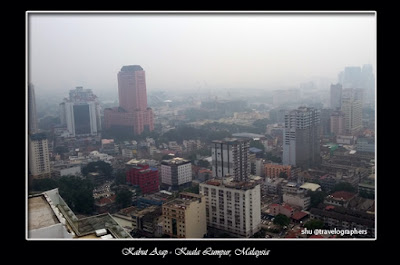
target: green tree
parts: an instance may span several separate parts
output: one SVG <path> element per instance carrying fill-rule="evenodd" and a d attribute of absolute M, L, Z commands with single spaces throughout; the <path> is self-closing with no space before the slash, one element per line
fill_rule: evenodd
<path fill-rule="evenodd" d="M 254 147 L 260 149 L 264 152 L 265 150 L 265 146 L 259 141 L 252 140 L 250 143 L 250 147 Z"/>
<path fill-rule="evenodd" d="M 119 170 L 115 175 L 115 180 L 113 184 L 118 185 L 125 185 L 127 181 L 126 180 L 126 174 L 125 170 Z"/>
<path fill-rule="evenodd" d="M 53 189 L 58 187 L 59 185 L 57 181 L 53 179 L 49 178 L 44 178 L 46 179 L 33 179 L 32 184 L 33 185 L 29 186 L 29 190 L 34 191 L 45 191 Z"/>
<path fill-rule="evenodd" d="M 273 223 L 282 227 L 285 226 L 289 225 L 290 221 L 290 220 L 287 216 L 282 214 L 278 214 L 274 219 Z"/>
<path fill-rule="evenodd" d="M 309 191 L 308 193 L 310 197 L 310 207 L 313 208 L 317 207 L 321 202 L 322 204 L 324 200 L 327 195 L 325 192 L 321 191 Z"/>
<path fill-rule="evenodd" d="M 260 133 L 264 134 L 266 131 L 266 126 L 271 123 L 269 119 L 265 118 L 266 119 L 259 119 L 254 121 L 252 125 L 255 127 L 257 132 Z"/>
<path fill-rule="evenodd" d="M 127 189 L 121 189 L 116 192 L 116 202 L 117 206 L 121 208 L 125 208 L 131 206 L 132 204 L 132 195 L 133 195 L 131 191 Z"/>
<path fill-rule="evenodd" d="M 316 219 L 312 219 L 308 221 L 304 224 L 304 227 L 308 229 L 309 230 L 322 229 L 324 226 L 324 222 L 320 220 Z"/>
<path fill-rule="evenodd" d="M 282 178 L 287 179 L 288 177 L 287 173 L 283 171 L 279 173 L 279 177 Z"/>
<path fill-rule="evenodd" d="M 65 200 L 68 205 L 73 211 L 77 213 L 90 214 L 94 211 L 94 204 L 93 191 L 94 187 L 92 182 L 87 179 L 83 179 L 79 177 L 75 176 L 65 176 L 60 178 L 58 182 L 59 184 L 59 188 L 60 196 Z"/>
<path fill-rule="evenodd" d="M 346 182 L 340 182 L 335 185 L 331 191 L 332 193 L 338 191 L 344 191 L 351 192 L 355 192 L 356 190 L 350 183 Z"/>
<path fill-rule="evenodd" d="M 255 238 L 265 238 L 267 230 L 263 228 L 260 230 L 251 237 Z"/>
<path fill-rule="evenodd" d="M 56 146 L 54 152 L 55 150 L 55 153 L 61 154 L 68 153 L 69 150 L 68 149 L 66 146 Z"/>
<path fill-rule="evenodd" d="M 197 164 L 199 167 L 209 168 L 210 167 L 210 163 L 206 160 L 199 160 Z"/>
<path fill-rule="evenodd" d="M 97 162 L 92 162 L 88 163 L 85 167 L 84 166 L 81 170 L 82 175 L 86 176 L 90 173 L 92 172 L 96 172 L 105 175 L 109 180 L 112 176 L 112 173 L 113 169 L 111 165 L 103 161 L 95 161 Z"/>

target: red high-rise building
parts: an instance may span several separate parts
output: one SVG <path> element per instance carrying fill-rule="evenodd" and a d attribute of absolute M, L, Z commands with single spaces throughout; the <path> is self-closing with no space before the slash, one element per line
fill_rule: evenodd
<path fill-rule="evenodd" d="M 145 72 L 141 66 L 137 65 L 130 65 L 128 66 L 123 66 L 118 74 L 119 107 L 113 109 L 109 108 L 104 110 L 105 128 L 108 129 L 114 127 L 123 127 L 132 130 L 135 135 L 140 134 L 145 130 L 151 131 L 154 130 L 153 113 L 151 108 L 147 107 L 147 97 L 145 76 Z"/>
<path fill-rule="evenodd" d="M 151 167 L 143 161 L 131 160 L 126 164 L 127 166 L 126 180 L 133 185 L 137 185 L 140 187 L 142 194 L 153 193 L 159 191 L 159 178 L 158 169 Z"/>

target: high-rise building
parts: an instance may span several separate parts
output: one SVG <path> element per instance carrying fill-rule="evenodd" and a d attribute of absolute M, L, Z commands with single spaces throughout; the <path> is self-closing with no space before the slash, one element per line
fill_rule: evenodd
<path fill-rule="evenodd" d="M 362 80 L 362 86 L 360 87 L 364 88 L 366 93 L 365 98 L 365 102 L 368 103 L 372 104 L 374 107 L 375 99 L 375 78 L 373 73 L 373 69 L 372 65 L 368 64 L 364 64 L 366 65 L 363 65 L 361 74 Z"/>
<path fill-rule="evenodd" d="M 343 92 L 341 111 L 344 115 L 344 125 L 346 134 L 353 135 L 360 131 L 362 128 L 362 93 L 360 89 L 345 89 Z"/>
<path fill-rule="evenodd" d="M 330 117 L 332 113 L 332 109 L 328 109 L 324 108 L 320 110 L 320 135 L 329 135 L 330 133 Z"/>
<path fill-rule="evenodd" d="M 28 87 L 28 130 L 30 134 L 33 134 L 38 132 L 38 123 L 36 106 L 36 102 L 34 86 L 33 84 L 29 84 Z"/>
<path fill-rule="evenodd" d="M 343 88 L 360 88 L 362 84 L 361 77 L 361 67 L 352 66 L 350 67 L 345 67 L 342 77 L 343 79 L 338 81 L 342 84 Z"/>
<path fill-rule="evenodd" d="M 237 181 L 242 180 L 246 180 L 250 174 L 250 167 L 249 154 L 250 140 L 248 139 L 227 138 L 222 141 L 213 141 L 211 149 L 212 161 L 212 167 L 213 177 L 220 179 L 228 175 L 233 176 Z"/>
<path fill-rule="evenodd" d="M 163 189 L 168 189 L 177 190 L 181 187 L 190 187 L 192 180 L 192 167 L 191 162 L 192 161 L 177 157 L 169 160 L 163 160 L 161 163 L 161 185 Z"/>
<path fill-rule="evenodd" d="M 123 66 L 118 74 L 118 83 L 119 107 L 113 108 L 114 109 L 108 108 L 104 110 L 105 128 L 109 129 L 116 128 L 122 128 L 130 131 L 136 135 L 143 133 L 145 130 L 150 131 L 154 130 L 153 112 L 152 109 L 147 106 L 147 96 L 146 87 L 145 72 L 141 66 L 137 65 L 129 65 L 127 66 Z"/>
<path fill-rule="evenodd" d="M 163 204 L 162 209 L 163 221 L 164 225 L 163 229 L 163 233 L 175 238 L 203 238 L 207 233 L 207 228 L 205 198 L 203 195 L 185 192 L 181 192 L 178 198 Z"/>
<path fill-rule="evenodd" d="M 285 115 L 285 123 L 283 145 L 283 164 L 308 168 L 319 164 L 321 160 L 320 155 L 319 130 L 320 122 L 320 111 L 314 108 L 300 107 L 295 110 L 287 111 Z"/>
<path fill-rule="evenodd" d="M 236 181 L 231 177 L 229 178 L 209 180 L 200 184 L 199 189 L 199 193 L 205 196 L 206 202 L 206 213 L 207 225 L 212 228 L 226 232 L 235 236 L 244 237 L 250 237 L 259 231 L 261 227 L 261 191 L 260 184 L 248 181 Z"/>
<path fill-rule="evenodd" d="M 345 133 L 345 121 L 344 114 L 340 111 L 336 111 L 332 113 L 330 117 L 330 132 L 335 135 L 344 135 Z"/>
<path fill-rule="evenodd" d="M 331 84 L 330 89 L 330 108 L 334 110 L 337 110 L 341 108 L 342 89 L 342 85 L 338 83 L 339 84 L 333 85 L 335 84 Z"/>
<path fill-rule="evenodd" d="M 133 159 L 126 163 L 126 167 L 127 171 L 126 174 L 126 181 L 131 184 L 139 186 L 142 194 L 146 194 L 153 193 L 159 191 L 159 180 L 158 169 L 150 166 L 143 160 L 140 161 Z"/>
<path fill-rule="evenodd" d="M 29 174 L 34 178 L 47 178 L 51 176 L 50 161 L 49 151 L 48 146 L 48 139 L 44 133 L 38 133 L 36 134 L 31 134 L 29 137 L 29 143 L 28 147 L 29 157 L 28 159 L 29 163 L 28 167 L 29 169 Z"/>
<path fill-rule="evenodd" d="M 83 89 L 83 87 L 76 87 L 76 90 L 70 90 L 69 94 L 69 98 L 65 98 L 63 102 L 60 105 L 60 116 L 61 124 L 65 125 L 71 137 L 80 136 L 96 135 L 100 132 L 101 128 L 100 110 L 100 106 L 96 95 L 94 95 L 90 89 Z"/>

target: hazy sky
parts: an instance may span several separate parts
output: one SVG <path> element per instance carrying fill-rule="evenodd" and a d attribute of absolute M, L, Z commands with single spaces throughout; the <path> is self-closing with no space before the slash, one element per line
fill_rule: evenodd
<path fill-rule="evenodd" d="M 117 94 L 117 74 L 123 65 L 139 64 L 146 70 L 146 81 L 148 90 L 193 89 L 246 88 L 266 89 L 278 86 L 287 86 L 298 87 L 300 82 L 308 81 L 311 77 L 322 76 L 333 78 L 346 66 L 361 66 L 369 62 L 375 69 L 376 57 L 376 18 L 374 14 L 366 15 L 343 14 L 337 15 L 315 14 L 311 15 L 253 14 L 122 14 L 46 14 L 28 13 L 28 52 L 29 80 L 34 84 L 37 91 L 57 90 L 66 92 L 77 86 L 83 86 L 94 91 L 114 90 Z"/>

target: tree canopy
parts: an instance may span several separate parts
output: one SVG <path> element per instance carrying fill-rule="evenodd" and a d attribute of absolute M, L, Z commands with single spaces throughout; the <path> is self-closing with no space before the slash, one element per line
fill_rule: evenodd
<path fill-rule="evenodd" d="M 312 219 L 308 221 L 304 224 L 304 227 L 308 229 L 309 230 L 322 229 L 324 226 L 324 222 L 320 220 L 316 219 Z"/>
<path fill-rule="evenodd" d="M 116 192 L 116 203 L 120 208 L 124 208 L 128 207 L 132 205 L 132 195 L 133 195 L 131 191 L 127 189 L 121 189 Z"/>
<path fill-rule="evenodd" d="M 344 191 L 351 192 L 355 192 L 356 190 L 350 183 L 346 182 L 340 182 L 335 185 L 331 191 L 332 193 L 338 191 Z"/>
<path fill-rule="evenodd" d="M 325 192 L 321 191 L 309 191 L 310 201 L 310 207 L 313 208 L 317 207 L 321 202 L 322 204 L 324 200 L 327 195 Z"/>
<path fill-rule="evenodd" d="M 86 176 L 90 173 L 92 172 L 96 172 L 102 174 L 106 176 L 106 178 L 111 178 L 113 169 L 111 165 L 103 161 L 97 161 L 95 162 L 91 162 L 81 169 L 82 175 Z"/>
<path fill-rule="evenodd" d="M 282 214 L 278 214 L 274 219 L 273 223 L 281 226 L 281 227 L 289 225 L 290 221 L 289 217 L 286 217 L 288 216 Z"/>

